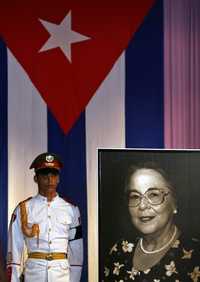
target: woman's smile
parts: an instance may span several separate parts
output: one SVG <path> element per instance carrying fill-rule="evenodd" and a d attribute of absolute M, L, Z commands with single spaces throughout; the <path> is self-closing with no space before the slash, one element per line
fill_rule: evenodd
<path fill-rule="evenodd" d="M 143 216 L 139 217 L 139 220 L 143 223 L 148 223 L 152 221 L 155 217 L 156 216 Z"/>

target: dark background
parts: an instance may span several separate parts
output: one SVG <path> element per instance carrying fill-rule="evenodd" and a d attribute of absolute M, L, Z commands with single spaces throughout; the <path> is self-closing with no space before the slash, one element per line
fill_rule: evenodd
<path fill-rule="evenodd" d="M 178 213 L 176 216 L 176 221 L 181 230 L 189 236 L 195 236 L 199 237 L 200 231 L 199 221 L 200 207 L 200 151 L 195 151 L 189 150 L 185 151 L 179 150 L 124 150 L 102 149 L 98 151 L 99 161 L 99 264 L 100 282 L 102 277 L 105 256 L 116 241 L 123 237 L 130 240 L 137 236 L 137 232 L 132 225 L 130 219 L 124 198 L 124 185 L 128 167 L 131 165 L 140 163 L 144 161 L 152 161 L 156 163 L 167 172 L 172 183 L 175 187 L 176 195 L 177 193 Z"/>

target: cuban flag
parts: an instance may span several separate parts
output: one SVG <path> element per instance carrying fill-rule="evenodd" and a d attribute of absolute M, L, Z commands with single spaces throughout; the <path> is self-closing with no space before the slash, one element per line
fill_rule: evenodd
<path fill-rule="evenodd" d="M 200 11 L 198 1 L 179 0 L 175 1 L 171 0 L 115 1 L 94 1 L 90 0 L 80 1 L 22 1 L 6 1 L 0 4 L 0 171 L 0 240 L 4 255 L 6 254 L 7 234 L 7 227 L 13 210 L 19 202 L 37 193 L 37 187 L 33 180 L 33 172 L 28 169 L 33 159 L 39 154 L 47 151 L 59 154 L 64 162 L 64 166 L 58 191 L 72 200 L 79 206 L 82 216 L 85 250 L 84 266 L 82 281 L 98 281 L 98 169 L 97 148 L 165 148 L 194 146 L 196 149 L 199 145 L 200 136 L 196 123 L 189 123 L 194 117 L 187 111 L 190 99 L 184 85 L 178 84 L 176 71 L 172 74 L 173 64 L 183 61 L 182 70 L 188 70 L 188 66 L 183 59 L 185 55 L 176 46 L 182 46 L 188 39 L 183 37 L 182 23 L 189 18 L 179 10 L 187 11 L 191 4 L 195 6 L 195 18 L 199 19 Z M 200 117 L 198 87 L 194 91 L 196 106 L 192 111 L 196 121 Z M 190 129 L 194 133 L 192 141 L 186 137 Z M 200 39 L 199 28 L 194 35 Z M 197 78 L 197 72 L 193 72 L 193 77 Z"/>

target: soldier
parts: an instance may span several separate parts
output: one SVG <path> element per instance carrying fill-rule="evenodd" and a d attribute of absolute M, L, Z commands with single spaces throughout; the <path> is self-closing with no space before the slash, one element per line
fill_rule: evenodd
<path fill-rule="evenodd" d="M 24 282 L 45 282 L 49 281 L 56 282 L 76 282 L 80 281 L 83 258 L 83 245 L 80 219 L 80 215 L 78 207 L 61 198 L 56 191 L 60 178 L 59 173 L 63 165 L 60 159 L 57 155 L 50 153 L 43 153 L 36 157 L 29 168 L 35 170 L 34 180 L 38 186 L 38 193 L 37 195 L 19 203 L 13 213 L 9 229 L 8 250 L 8 261 L 7 270 L 10 282 L 16 282 L 21 281 L 23 275 Z M 23 266 L 23 260 L 24 246 L 26 246 L 27 252 L 27 258 Z"/>

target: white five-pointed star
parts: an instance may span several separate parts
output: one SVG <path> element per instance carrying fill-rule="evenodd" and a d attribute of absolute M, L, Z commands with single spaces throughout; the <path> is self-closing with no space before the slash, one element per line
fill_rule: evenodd
<path fill-rule="evenodd" d="M 39 51 L 40 52 L 59 47 L 63 52 L 70 62 L 72 61 L 71 56 L 71 44 L 91 39 L 91 38 L 85 36 L 79 33 L 72 30 L 71 27 L 71 11 L 68 12 L 68 13 L 59 25 L 39 19 L 43 26 L 46 28 L 50 35 L 50 37 L 42 47 Z"/>

